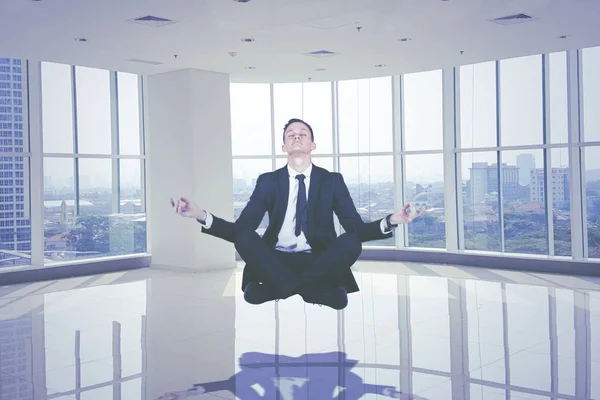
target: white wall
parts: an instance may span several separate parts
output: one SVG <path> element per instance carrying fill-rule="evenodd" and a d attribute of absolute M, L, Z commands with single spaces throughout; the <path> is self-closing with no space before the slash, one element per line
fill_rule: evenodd
<path fill-rule="evenodd" d="M 232 164 L 229 75 L 190 69 L 148 76 L 145 86 L 147 150 L 149 162 L 147 179 L 148 189 L 148 222 L 150 251 L 152 255 L 152 266 L 180 270 L 199 271 L 231 267 L 235 265 L 235 252 L 232 244 L 202 233 L 200 225 L 194 220 L 176 215 L 170 205 L 169 197 L 185 196 L 217 216 L 233 221 Z"/>

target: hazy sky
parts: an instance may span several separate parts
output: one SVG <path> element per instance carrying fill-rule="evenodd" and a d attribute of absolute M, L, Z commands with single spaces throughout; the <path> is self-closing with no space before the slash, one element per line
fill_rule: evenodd
<path fill-rule="evenodd" d="M 391 77 L 382 78 L 347 81 L 340 81 L 338 87 L 339 148 L 341 154 L 359 152 L 391 152 L 393 144 Z M 502 146 L 543 145 L 543 122 L 542 57 L 538 55 L 500 61 L 500 112 L 499 125 Z M 496 82 L 496 62 L 460 67 L 460 116 L 459 127 L 461 148 L 497 147 Z M 404 75 L 403 108 L 405 151 L 441 150 L 443 141 L 442 72 L 438 70 Z M 286 120 L 293 117 L 305 118 L 314 128 L 318 154 L 331 153 L 332 99 L 330 83 L 274 84 L 276 154 L 281 155 L 279 135 Z M 269 84 L 232 84 L 232 116 L 233 155 L 270 155 L 271 146 L 270 135 Z M 566 53 L 554 53 L 549 56 L 549 126 L 551 143 L 564 144 L 568 142 L 567 78 Z M 600 140 L 600 117 L 596 110 L 600 100 L 600 48 L 586 49 L 583 56 L 584 108 L 584 129 L 587 140 Z M 366 157 L 360 160 L 342 158 L 340 171 L 350 180 L 360 178 L 362 182 L 370 175 L 372 180 L 383 180 L 393 176 L 393 162 L 391 157 Z M 406 156 L 406 179 L 426 183 L 443 180 L 442 154 Z M 237 160 L 234 164 L 234 176 L 249 179 L 271 168 L 270 163 L 253 160 Z M 468 179 L 471 162 L 497 162 L 496 152 L 473 153 L 461 155 L 463 179 Z M 515 166 L 518 154 L 533 154 L 537 168 L 543 167 L 544 158 L 541 150 L 502 151 L 502 162 Z M 568 167 L 568 151 L 564 149 L 552 150 L 552 167 Z M 586 157 L 586 169 L 600 169 L 600 157 Z M 314 163 L 327 167 L 333 163 L 332 159 L 318 159 Z M 283 159 L 277 166 L 284 165 Z"/>
<path fill-rule="evenodd" d="M 391 77 L 340 82 L 338 88 L 339 149 L 341 154 L 361 152 L 392 152 L 393 142 Z M 500 61 L 500 128 L 502 145 L 538 145 L 543 143 L 542 56 L 532 56 Z M 285 156 L 281 149 L 281 131 L 288 119 L 298 117 L 307 120 L 315 130 L 316 156 L 332 154 L 333 102 L 331 83 L 274 84 L 273 94 L 276 155 Z M 442 146 L 442 72 L 438 70 L 404 75 L 403 108 L 405 147 L 407 151 L 440 150 Z M 496 105 L 495 62 L 460 67 L 460 139 L 462 148 L 496 147 Z M 263 155 L 268 157 L 272 154 L 270 92 L 269 84 L 231 84 L 231 96 L 233 156 Z M 79 152 L 89 154 L 110 154 L 110 80 L 108 71 L 81 67 L 75 67 Z M 44 149 L 46 153 L 72 153 L 74 125 L 71 71 L 68 65 L 42 63 Z M 121 154 L 140 155 L 138 78 L 133 74 L 118 73 L 118 104 Z M 549 127 L 553 143 L 567 143 L 567 102 L 566 53 L 550 54 Z M 584 107 L 583 124 L 587 140 L 600 140 L 600 115 L 597 111 L 600 98 L 600 48 L 583 50 Z M 348 180 L 384 180 L 393 179 L 393 159 L 388 156 L 341 158 L 341 171 Z M 409 155 L 405 158 L 407 179 L 424 183 L 443 180 L 442 154 Z M 104 185 L 110 182 L 112 168 L 108 160 L 84 160 L 81 164 L 81 174 L 90 176 L 83 180 L 91 185 Z M 273 169 L 270 160 L 234 160 L 234 177 L 250 180 L 260 173 Z M 72 161 L 68 160 L 47 160 L 45 176 L 52 176 L 52 183 L 69 182 L 73 175 Z M 122 164 L 121 178 L 124 185 L 139 185 L 139 161 L 127 161 Z M 479 161 L 496 162 L 495 152 L 465 154 L 461 155 L 463 179 L 467 179 L 470 163 Z M 518 154 L 534 154 L 537 168 L 543 166 L 543 156 L 540 150 L 502 151 L 503 162 L 514 165 Z M 568 151 L 555 149 L 552 153 L 552 166 L 568 166 Z M 600 169 L 600 157 L 586 156 L 586 169 Z M 315 163 L 329 169 L 333 167 L 332 157 L 315 158 Z M 285 159 L 277 160 L 277 167 L 285 165 Z"/>
<path fill-rule="evenodd" d="M 110 76 L 108 71 L 90 68 L 76 67 L 75 72 L 77 129 L 78 139 L 78 152 L 82 154 L 111 154 Z M 73 153 L 74 124 L 71 67 L 67 65 L 51 63 L 42 63 L 42 92 L 44 153 Z M 119 142 L 120 154 L 133 155 L 140 155 L 140 124 L 138 78 L 136 74 L 118 73 L 118 104 Z M 80 184 L 83 189 L 99 186 L 110 188 L 112 177 L 112 162 L 108 159 L 80 159 Z M 56 188 L 73 186 L 74 166 L 72 158 L 46 158 L 44 164 L 46 181 Z M 122 186 L 139 188 L 141 165 L 140 160 L 121 160 L 120 180 Z"/>

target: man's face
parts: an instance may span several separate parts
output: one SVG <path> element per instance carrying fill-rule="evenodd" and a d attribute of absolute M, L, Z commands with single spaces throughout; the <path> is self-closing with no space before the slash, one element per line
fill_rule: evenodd
<path fill-rule="evenodd" d="M 307 154 L 316 149 L 316 145 L 312 140 L 312 136 L 308 127 L 304 124 L 300 122 L 291 123 L 284 134 L 285 136 L 285 141 L 281 149 L 291 155 L 294 154 Z"/>

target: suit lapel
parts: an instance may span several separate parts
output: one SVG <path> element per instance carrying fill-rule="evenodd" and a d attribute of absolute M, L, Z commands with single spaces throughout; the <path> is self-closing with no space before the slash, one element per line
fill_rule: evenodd
<path fill-rule="evenodd" d="M 308 198 L 307 223 L 309 232 L 311 229 L 311 223 L 314 219 L 314 212 L 316 205 L 321 184 L 321 180 L 323 176 L 323 170 L 313 164 L 313 166 L 310 178 L 310 184 Z"/>
<path fill-rule="evenodd" d="M 278 213 L 277 211 L 278 220 L 277 222 L 278 226 L 277 233 L 280 230 L 284 220 L 288 205 L 289 189 L 289 173 L 286 166 L 278 170 L 278 191 L 277 198 L 281 200 L 278 203 Z"/>

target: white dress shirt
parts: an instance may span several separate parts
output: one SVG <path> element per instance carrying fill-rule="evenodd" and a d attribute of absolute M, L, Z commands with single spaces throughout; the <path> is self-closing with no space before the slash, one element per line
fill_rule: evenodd
<path fill-rule="evenodd" d="M 299 182 L 295 177 L 300 174 L 306 175 L 304 181 L 306 189 L 306 198 L 308 203 L 308 196 L 310 184 L 310 178 L 312 170 L 312 164 L 303 172 L 296 172 L 288 163 L 287 167 L 289 175 L 289 186 L 288 203 L 283 223 L 278 237 L 278 241 L 275 248 L 280 251 L 291 252 L 311 252 L 311 248 L 307 240 L 303 231 L 297 236 L 295 235 L 296 215 L 296 208 L 298 193 Z M 211 214 L 206 211 L 207 217 L 204 223 L 199 221 L 204 228 L 208 229 L 212 226 L 213 218 Z M 385 219 L 382 219 L 380 226 L 381 232 L 385 234 L 391 232 L 391 229 L 388 229 Z"/>
<path fill-rule="evenodd" d="M 305 232 L 301 231 L 300 235 L 296 237 L 295 233 L 296 219 L 296 209 L 298 194 L 299 182 L 296 176 L 300 174 L 305 174 L 306 197 L 307 203 L 310 184 L 310 178 L 312 170 L 312 164 L 302 173 L 296 172 L 288 163 L 287 167 L 289 175 L 289 185 L 288 204 L 284 219 L 279 235 L 278 241 L 275 248 L 280 251 L 291 252 L 310 252 L 311 248 L 305 236 Z"/>

